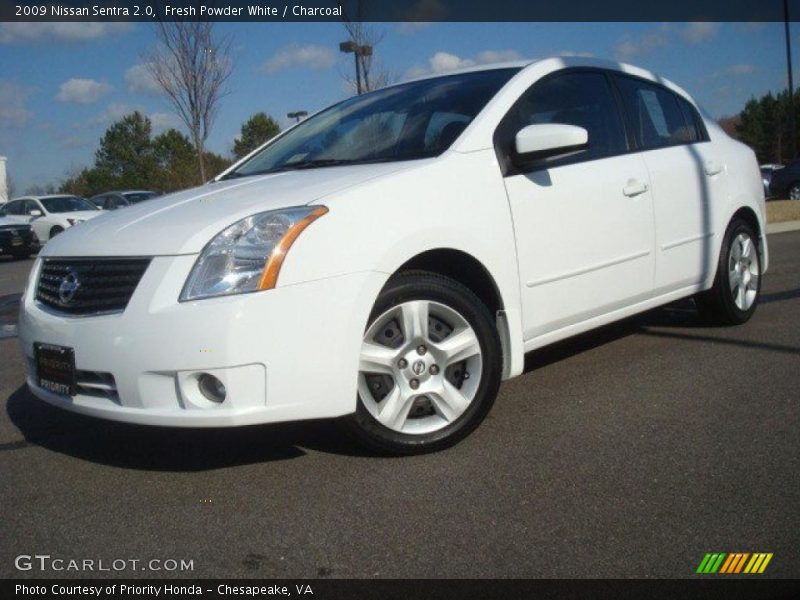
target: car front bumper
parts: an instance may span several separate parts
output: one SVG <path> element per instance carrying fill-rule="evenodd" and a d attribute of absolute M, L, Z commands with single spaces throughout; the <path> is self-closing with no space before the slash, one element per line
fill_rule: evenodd
<path fill-rule="evenodd" d="M 341 416 L 355 410 L 359 347 L 372 304 L 387 276 L 373 271 L 349 274 L 248 294 L 178 303 L 179 295 L 196 256 L 154 257 L 123 313 L 80 317 L 61 315 L 34 301 L 38 261 L 20 308 L 19 337 L 27 364 L 27 384 L 37 397 L 68 410 L 107 419 L 152 425 L 191 427 L 231 426 Z M 33 345 L 37 342 L 74 348 L 78 388 L 76 396 L 58 395 L 39 386 L 35 367 Z M 198 389 L 198 376 L 204 372 L 217 376 L 226 387 L 227 397 L 220 405 L 207 400 Z"/>

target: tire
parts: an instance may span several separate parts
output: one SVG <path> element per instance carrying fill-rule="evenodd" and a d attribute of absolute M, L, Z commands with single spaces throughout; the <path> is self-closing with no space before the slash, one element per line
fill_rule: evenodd
<path fill-rule="evenodd" d="M 52 227 L 49 233 L 49 238 L 47 239 L 51 239 L 64 231 L 64 228 L 60 226 L 55 226 L 53 227 Z"/>
<path fill-rule="evenodd" d="M 493 317 L 487 308 L 468 288 L 449 278 L 423 271 L 412 271 L 393 277 L 377 298 L 364 335 L 358 375 L 357 411 L 341 420 L 347 430 L 371 450 L 394 455 L 420 454 L 440 450 L 455 444 L 475 429 L 488 414 L 498 392 L 502 370 L 502 349 Z"/>
<path fill-rule="evenodd" d="M 695 298 L 701 313 L 708 321 L 718 324 L 731 325 L 742 324 L 750 319 L 757 307 L 761 288 L 761 260 L 757 236 L 750 225 L 742 219 L 736 218 L 728 226 L 722 245 L 713 287 Z"/>
<path fill-rule="evenodd" d="M 800 200 L 800 182 L 794 182 L 789 185 L 787 191 L 787 195 L 790 200 Z"/>

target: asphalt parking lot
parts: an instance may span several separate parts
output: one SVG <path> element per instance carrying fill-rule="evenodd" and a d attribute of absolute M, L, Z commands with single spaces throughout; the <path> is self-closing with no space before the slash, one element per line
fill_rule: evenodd
<path fill-rule="evenodd" d="M 691 577 L 706 552 L 774 552 L 765 576 L 800 578 L 800 231 L 770 236 L 772 265 L 764 280 L 762 304 L 751 322 L 738 328 L 705 328 L 688 302 L 678 303 L 527 356 L 527 374 L 503 385 L 493 412 L 479 430 L 457 447 L 435 455 L 400 459 L 367 456 L 341 438 L 335 426 L 321 422 L 217 431 L 179 431 L 114 424 L 65 413 L 34 399 L 23 386 L 22 357 L 15 338 L 0 339 L 0 501 L 4 528 L 0 541 L 0 577 L 15 577 L 14 558 L 21 554 L 46 554 L 67 559 L 192 559 L 194 571 L 168 574 L 201 577 Z M 32 261 L 12 262 L 0 258 L 0 324 L 13 324 L 17 301 Z M 25 576 L 87 576 L 83 573 L 28 572 Z M 128 576 L 158 576 L 166 573 L 124 572 Z"/>

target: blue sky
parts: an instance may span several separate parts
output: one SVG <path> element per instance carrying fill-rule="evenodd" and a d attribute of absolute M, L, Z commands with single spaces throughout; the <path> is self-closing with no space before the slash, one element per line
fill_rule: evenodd
<path fill-rule="evenodd" d="M 481 62 L 574 53 L 624 60 L 657 72 L 687 89 L 715 117 L 738 112 L 750 97 L 786 88 L 783 24 L 637 23 L 439 23 L 435 24 L 372 24 L 384 37 L 375 50 L 382 68 L 398 79 L 427 72 L 439 72 Z M 156 131 L 180 124 L 166 102 L 155 93 L 141 66 L 143 53 L 155 42 L 148 24 L 135 23 L 2 23 L 0 27 L 0 153 L 8 157 L 8 170 L 19 194 L 31 185 L 57 182 L 72 170 L 90 165 L 100 136 L 111 121 L 139 108 L 152 117 Z M 338 43 L 346 37 L 340 24 L 335 23 L 219 24 L 219 32 L 233 36 L 235 70 L 208 145 L 211 150 L 227 155 L 243 121 L 257 111 L 266 111 L 284 125 L 288 110 L 317 110 L 350 94 L 342 75 L 352 74 L 352 56 L 338 53 Z M 800 65 L 800 27 L 793 25 L 794 65 Z"/>

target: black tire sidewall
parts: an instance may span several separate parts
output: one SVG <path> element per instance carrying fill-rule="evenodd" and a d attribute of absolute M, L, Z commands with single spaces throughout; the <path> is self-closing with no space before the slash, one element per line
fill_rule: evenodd
<path fill-rule="evenodd" d="M 413 300 L 428 300 L 447 305 L 462 315 L 469 323 L 475 332 L 480 344 L 482 355 L 481 381 L 471 404 L 457 420 L 440 430 L 425 435 L 413 435 L 396 432 L 384 426 L 373 417 L 358 396 L 356 412 L 349 417 L 358 436 L 376 450 L 397 454 L 415 454 L 437 450 L 455 444 L 478 426 L 490 409 L 497 394 L 502 372 L 502 351 L 497 329 L 488 310 L 471 291 L 454 281 L 438 275 L 420 273 L 400 276 L 388 284 L 378 297 L 372 310 L 367 328 L 381 315 L 396 305 Z"/>

